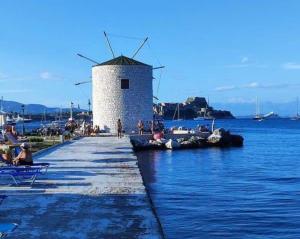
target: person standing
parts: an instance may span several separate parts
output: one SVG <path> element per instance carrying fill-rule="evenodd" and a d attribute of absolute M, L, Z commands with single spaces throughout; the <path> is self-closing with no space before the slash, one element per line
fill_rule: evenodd
<path fill-rule="evenodd" d="M 138 125 L 137 124 L 139 135 L 143 135 L 144 129 L 144 125 L 143 121 L 139 120 Z"/>
<path fill-rule="evenodd" d="M 118 119 L 117 124 L 117 136 L 118 138 L 122 138 L 122 124 L 120 119 Z"/>
<path fill-rule="evenodd" d="M 154 121 L 153 119 L 151 122 L 150 129 L 151 127 L 151 133 L 154 134 L 155 133 L 154 130 L 155 132 Z"/>

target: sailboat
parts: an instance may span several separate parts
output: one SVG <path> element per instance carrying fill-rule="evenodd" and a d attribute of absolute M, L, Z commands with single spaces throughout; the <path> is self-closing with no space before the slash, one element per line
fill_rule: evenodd
<path fill-rule="evenodd" d="M 47 118 L 46 109 L 44 109 L 44 112 L 42 116 L 41 122 L 41 126 L 43 126 L 47 124 Z"/>
<path fill-rule="evenodd" d="M 298 96 L 296 100 L 297 104 L 297 111 L 296 116 L 292 117 L 291 120 L 300 120 L 299 109 L 299 100 Z"/>
<path fill-rule="evenodd" d="M 180 104 L 178 103 L 174 113 L 173 120 L 174 121 L 180 121 L 183 119 L 180 119 Z M 177 120 L 176 117 L 176 112 L 177 114 Z"/>
<path fill-rule="evenodd" d="M 253 120 L 262 121 L 265 119 L 264 117 L 260 112 L 260 107 L 258 99 L 258 97 L 256 97 L 256 112 L 254 118 L 253 116 Z"/>
<path fill-rule="evenodd" d="M 65 125 L 66 121 L 64 120 L 63 119 L 62 114 L 62 110 L 60 107 L 60 111 L 58 117 L 55 117 L 55 120 L 51 122 L 53 123 L 51 124 L 57 125 L 61 127 Z"/>

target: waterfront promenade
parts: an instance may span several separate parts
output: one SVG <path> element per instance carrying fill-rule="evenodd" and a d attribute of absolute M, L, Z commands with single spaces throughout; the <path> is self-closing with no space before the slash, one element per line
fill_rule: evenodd
<path fill-rule="evenodd" d="M 25 186 L 5 186 L 1 178 L 0 193 L 9 196 L 0 207 L 0 223 L 19 223 L 19 228 L 7 238 L 29 239 L 34 238 L 50 238 L 75 239 L 93 238 L 97 239 L 104 238 L 161 238 L 159 223 L 154 215 L 150 202 L 145 190 L 140 172 L 128 138 L 118 139 L 114 137 L 100 137 L 96 138 L 83 138 L 47 151 L 36 157 L 36 162 L 47 162 L 51 164 L 47 175 L 39 177 L 33 187 Z"/>

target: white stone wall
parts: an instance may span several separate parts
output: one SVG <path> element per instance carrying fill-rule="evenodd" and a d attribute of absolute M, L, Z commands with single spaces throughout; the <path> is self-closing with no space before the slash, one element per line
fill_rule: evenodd
<path fill-rule="evenodd" d="M 152 120 L 153 114 L 152 108 L 153 102 L 152 75 L 152 67 L 143 65 L 103 65 L 99 66 L 94 66 L 92 70 L 93 100 L 93 125 L 99 125 L 101 129 L 107 129 L 107 132 L 116 133 L 117 120 L 120 118 L 126 133 L 129 133 L 138 129 L 136 127 L 138 120 L 148 121 Z M 129 89 L 121 89 L 121 79 L 129 79 Z"/>

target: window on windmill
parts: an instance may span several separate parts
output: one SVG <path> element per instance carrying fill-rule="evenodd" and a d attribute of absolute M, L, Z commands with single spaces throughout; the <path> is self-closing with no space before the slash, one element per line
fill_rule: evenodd
<path fill-rule="evenodd" d="M 129 89 L 129 79 L 121 79 L 121 89 Z"/>

